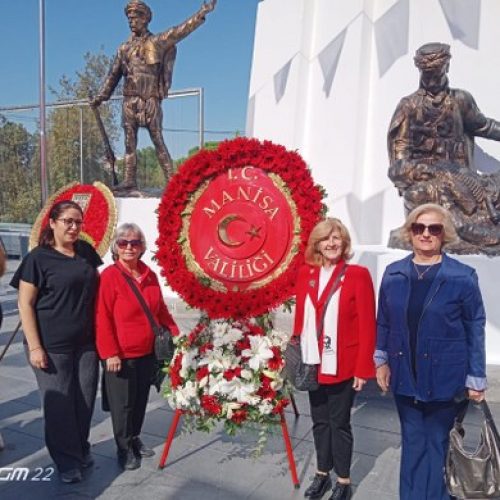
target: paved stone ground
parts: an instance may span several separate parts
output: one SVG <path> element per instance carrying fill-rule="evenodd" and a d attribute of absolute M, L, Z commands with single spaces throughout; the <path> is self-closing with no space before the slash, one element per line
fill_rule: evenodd
<path fill-rule="evenodd" d="M 156 457 L 142 460 L 141 469 L 123 472 L 117 466 L 109 414 L 101 412 L 99 397 L 96 404 L 91 437 L 95 466 L 85 473 L 83 482 L 76 485 L 62 485 L 55 474 L 51 476 L 51 460 L 44 446 L 43 427 L 38 394 L 33 374 L 23 354 L 20 333 L 0 364 L 0 428 L 7 446 L 0 454 L 0 467 L 28 467 L 30 471 L 27 481 L 4 481 L 7 473 L 4 468 L 0 474 L 0 499 L 5 500 L 24 498 L 40 500 L 58 498 L 74 499 L 87 498 L 111 499 L 192 500 L 202 498 L 206 500 L 280 500 L 301 498 L 315 470 L 314 450 L 307 396 L 299 392 L 296 397 L 300 413 L 297 419 L 290 409 L 285 415 L 293 444 L 301 487 L 298 491 L 292 487 L 283 440 L 279 429 L 273 432 L 261 457 L 255 461 L 250 455 L 258 436 L 250 432 L 231 438 L 218 429 L 210 434 L 199 433 L 187 434 L 178 429 L 165 470 L 157 470 L 158 460 L 173 414 L 166 402 L 152 390 L 142 437 L 145 443 L 155 449 Z M 355 442 L 352 475 L 357 500 L 397 499 L 400 446 L 399 425 L 392 398 L 381 396 L 373 382 L 356 400 L 353 416 Z M 4 309 L 4 323 L 0 337 L 0 350 L 6 343 L 18 321 L 15 291 L 5 286 L 18 262 L 9 262 L 9 274 L 3 278 L 4 287 L 0 287 L 0 300 Z M 494 415 L 500 419 L 500 367 L 488 367 L 490 386 L 488 398 Z M 472 445 L 479 432 L 480 412 L 475 409 L 468 414 L 468 437 Z M 182 329 L 188 329 L 195 321 L 194 315 L 177 304 L 174 315 Z M 276 320 L 283 328 L 290 324 L 290 318 L 283 315 Z"/>

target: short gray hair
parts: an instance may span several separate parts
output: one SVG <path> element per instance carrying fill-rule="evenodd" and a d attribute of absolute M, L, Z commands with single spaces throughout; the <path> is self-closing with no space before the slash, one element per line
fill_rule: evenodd
<path fill-rule="evenodd" d="M 411 226 L 422 214 L 433 213 L 437 214 L 441 217 L 443 225 L 443 240 L 442 247 L 444 248 L 446 245 L 457 242 L 458 236 L 449 211 L 440 205 L 432 203 L 426 203 L 415 208 L 409 213 L 403 226 L 400 230 L 400 236 L 403 241 L 411 244 L 412 239 Z"/>
<path fill-rule="evenodd" d="M 116 230 L 110 246 L 113 261 L 116 261 L 118 258 L 117 241 L 123 238 L 124 235 L 129 232 L 136 234 L 141 241 L 143 245 L 143 250 L 139 257 L 140 259 L 144 253 L 146 249 L 146 243 L 145 236 L 141 228 L 137 224 L 133 223 L 122 223 Z"/>

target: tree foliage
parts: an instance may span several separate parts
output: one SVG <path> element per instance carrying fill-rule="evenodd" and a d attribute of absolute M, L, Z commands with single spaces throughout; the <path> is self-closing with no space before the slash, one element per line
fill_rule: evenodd
<path fill-rule="evenodd" d="M 103 140 L 91 109 L 87 106 L 70 106 L 72 107 L 56 108 L 50 111 L 47 122 L 49 186 L 51 192 L 70 182 L 83 178 L 83 183 L 90 183 L 98 179 L 110 185 L 110 173 L 104 162 L 105 153 Z M 101 52 L 97 54 L 85 53 L 84 58 L 85 65 L 81 72 L 77 72 L 75 78 L 71 79 L 63 75 L 59 82 L 58 91 L 50 89 L 58 101 L 86 99 L 91 95 L 96 94 L 108 71 L 112 59 Z M 119 110 L 117 103 L 110 103 L 101 105 L 99 111 L 110 141 L 116 141 L 119 134 L 118 118 Z M 82 125 L 83 142 L 80 137 L 80 125 Z M 81 171 L 82 164 L 83 176 Z"/>
<path fill-rule="evenodd" d="M 174 161 L 174 170 L 176 170 L 189 158 L 195 154 L 200 150 L 199 146 L 196 146 L 188 150 L 188 153 L 186 157 L 181 157 Z M 220 142 L 218 141 L 209 141 L 204 143 L 204 149 L 213 150 L 217 149 L 218 146 Z"/>
<path fill-rule="evenodd" d="M 37 135 L 29 133 L 24 126 L 10 121 L 0 115 L 0 222 L 32 222 L 40 204 L 40 187 L 38 175 L 33 175 L 33 165 L 39 157 L 38 152 Z"/>

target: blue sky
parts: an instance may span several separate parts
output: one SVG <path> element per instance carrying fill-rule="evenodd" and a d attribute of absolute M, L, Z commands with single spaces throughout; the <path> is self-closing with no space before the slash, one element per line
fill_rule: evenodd
<path fill-rule="evenodd" d="M 195 87 L 205 87 L 205 127 L 209 130 L 235 130 L 244 131 L 257 4 L 259 0 L 219 0 L 216 9 L 207 18 L 206 23 L 179 44 L 172 89 L 176 90 Z M 102 48 L 107 55 L 113 55 L 117 48 L 130 34 L 123 9 L 127 0 L 46 0 L 46 86 L 57 87 L 58 80 L 64 74 L 72 77 L 83 65 L 83 54 L 88 51 L 95 53 Z M 2 66 L 0 82 L 0 106 L 38 103 L 38 0 L 1 0 L 3 21 L 0 36 L 0 59 Z M 202 4 L 202 0 L 147 0 L 154 13 L 149 29 L 155 33 L 181 22 L 195 12 Z M 168 116 L 164 116 L 164 126 L 169 127 Z M 54 99 L 47 91 L 47 101 Z M 25 117 L 26 124 L 34 118 Z M 15 117 L 23 118 L 17 113 Z"/>

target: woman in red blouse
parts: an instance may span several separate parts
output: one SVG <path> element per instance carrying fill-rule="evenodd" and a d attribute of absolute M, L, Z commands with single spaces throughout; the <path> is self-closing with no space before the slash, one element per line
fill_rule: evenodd
<path fill-rule="evenodd" d="M 112 243 L 111 249 L 115 263 L 104 270 L 101 275 L 97 306 L 96 339 L 98 353 L 104 364 L 105 389 L 111 413 L 114 435 L 118 450 L 118 462 L 124 469 L 131 470 L 140 468 L 140 458 L 154 455 L 153 450 L 146 448 L 139 437 L 144 419 L 154 363 L 154 333 L 142 307 L 123 274 L 133 278 L 138 289 L 144 298 L 158 324 L 169 328 L 174 335 L 180 333 L 164 302 L 156 274 L 140 260 L 146 249 L 144 234 L 136 224 L 127 223 L 120 226 Z"/>
<path fill-rule="evenodd" d="M 309 392 L 313 431 L 317 460 L 317 472 L 312 483 L 305 492 L 305 496 L 312 499 L 321 498 L 332 485 L 329 471 L 333 470 L 338 478 L 329 500 L 347 500 L 351 498 L 350 473 L 353 443 L 350 416 L 355 393 L 363 388 L 368 378 L 374 377 L 375 373 L 372 359 L 375 343 L 375 304 L 372 280 L 367 268 L 356 265 L 346 265 L 351 256 L 351 239 L 347 229 L 339 219 L 327 218 L 316 225 L 310 234 L 305 254 L 306 264 L 299 271 L 297 286 L 294 330 L 293 334 L 300 337 L 302 356 L 304 363 L 319 365 L 318 374 L 319 390 Z M 318 337 L 317 328 L 324 314 L 323 328 Z"/>

